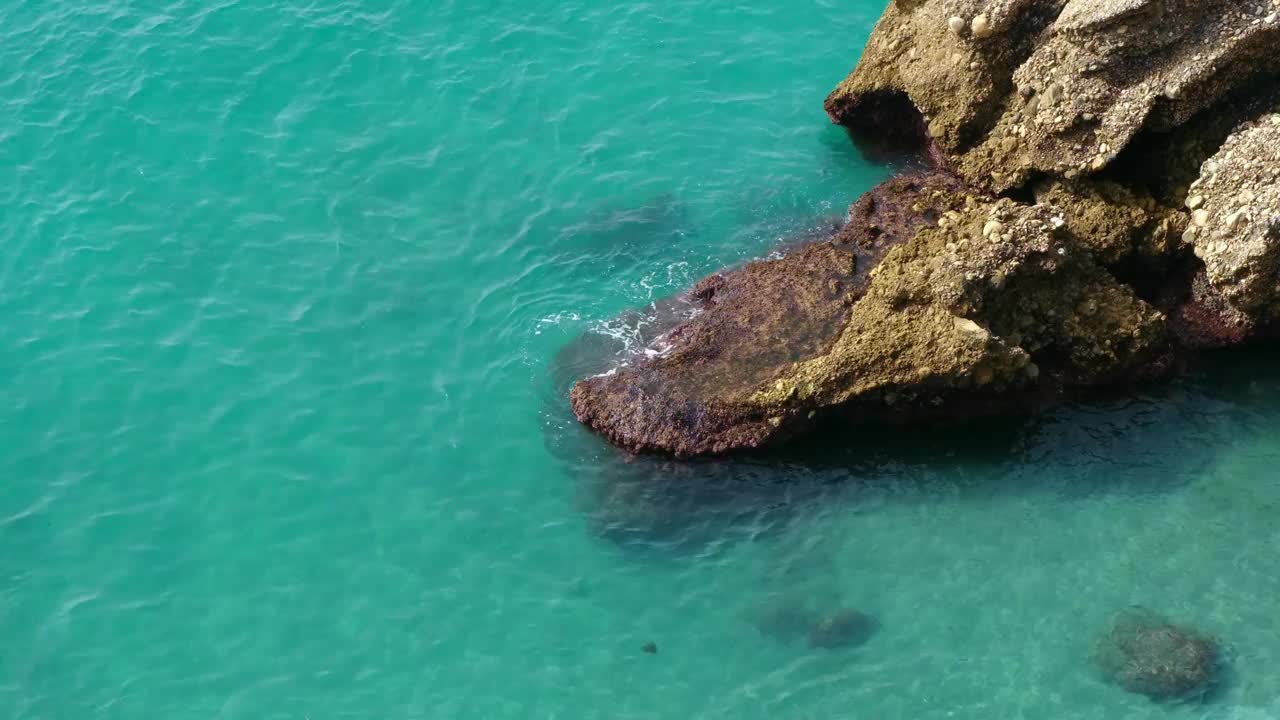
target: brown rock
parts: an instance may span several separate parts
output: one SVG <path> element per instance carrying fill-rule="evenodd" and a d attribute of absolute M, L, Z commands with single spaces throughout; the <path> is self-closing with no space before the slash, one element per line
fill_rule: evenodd
<path fill-rule="evenodd" d="M 577 418 L 624 448 L 685 456 L 717 453 L 779 442 L 821 421 L 894 422 L 963 417 L 1028 408 L 1068 391 L 1163 376 L 1177 351 L 1238 343 L 1273 332 L 1280 315 L 1280 120 L 1264 113 L 1280 108 L 1280 24 L 1267 19 L 1271 0 L 894 0 L 877 24 L 858 66 L 826 99 L 827 113 L 861 142 L 920 149 L 935 170 L 895 178 L 874 188 L 851 206 L 848 223 L 832 237 L 705 278 L 683 298 L 701 311 L 656 340 L 647 356 L 577 383 L 569 395 Z"/>
<path fill-rule="evenodd" d="M 1203 208 L 1194 211 L 1204 217 L 1203 225 L 1193 236 L 1195 253 L 1204 263 L 1208 280 L 1229 303 L 1257 323 L 1268 323 L 1280 317 L 1280 114 L 1272 114 L 1244 126 L 1229 138 L 1218 152 L 1204 164 L 1195 192 Z"/>
<path fill-rule="evenodd" d="M 1165 365 L 1168 343 L 1161 315 L 1108 275 L 1075 243 L 1055 209 L 987 198 L 959 189 L 943 177 L 891 181 L 854 205 L 853 221 L 831 241 L 701 281 L 693 290 L 704 311 L 662 339 L 662 353 L 611 373 L 578 382 L 570 396 L 578 418 L 626 449 L 696 455 L 759 446 L 807 428 L 814 414 L 836 411 L 859 421 L 898 421 L 984 414 L 1026 405 L 1058 387 L 1132 379 L 1159 372 Z M 993 219 L 1005 230 L 999 235 L 981 233 Z M 1023 370 L 1034 356 L 1039 373 Z"/>
<path fill-rule="evenodd" d="M 1280 24 L 1261 21 L 1272 9 L 1267 0 L 967 0 L 964 4 L 990 18 L 989 27 L 1005 41 L 977 46 L 982 59 L 976 72 L 942 61 L 957 40 L 934 20 L 957 6 L 950 0 L 928 0 L 907 6 L 891 5 L 875 28 L 857 68 L 829 95 L 825 107 L 834 121 L 857 128 L 892 94 L 904 95 L 929 121 L 932 137 L 951 166 L 975 186 L 1004 191 L 1019 186 L 1038 173 L 1064 176 L 1075 168 L 1102 169 L 1112 156 L 1104 152 L 1101 163 L 1096 148 L 1103 144 L 1119 153 L 1142 130 L 1166 130 L 1182 125 L 1198 113 L 1266 74 L 1280 72 Z M 1043 96 L 1032 108 L 1020 101 L 1018 88 L 1033 88 Z M 1004 140 L 1012 136 L 1023 139 L 1012 149 Z M 915 59 L 903 57 L 906 48 L 916 49 Z"/>

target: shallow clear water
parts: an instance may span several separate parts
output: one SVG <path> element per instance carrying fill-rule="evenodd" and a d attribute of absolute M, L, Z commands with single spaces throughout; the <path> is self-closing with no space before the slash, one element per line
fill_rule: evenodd
<path fill-rule="evenodd" d="M 0 453 L 0 718 L 912 718 L 1280 718 L 1280 438 L 1280 376 L 1271 353 L 1214 357 L 1175 385 L 1058 409 L 1036 419 L 927 431 L 838 431 L 776 456 L 692 464 L 623 458 L 571 422 L 562 395 L 573 375 L 597 369 L 634 329 L 609 319 L 822 225 L 888 171 L 863 159 L 821 113 L 822 96 L 853 64 L 883 2 L 651 3 L 272 0 L 77 2 L 0 3 L 0 240 L 0 367 L 5 377 Z M 1090 645 L 1111 612 L 1138 603 L 1222 637 L 1233 660 L 1219 690 L 1201 702 L 1162 707 L 1102 683 L 1089 664 Z M 797 602 L 861 608 L 880 628 L 862 647 L 829 651 L 759 633 L 752 622 L 769 606 Z"/>

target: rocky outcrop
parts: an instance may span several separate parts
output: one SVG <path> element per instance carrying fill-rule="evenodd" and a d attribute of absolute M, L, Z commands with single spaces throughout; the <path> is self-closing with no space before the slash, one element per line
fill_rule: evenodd
<path fill-rule="evenodd" d="M 857 67 L 826 100 L 827 112 L 854 134 L 916 145 L 934 169 L 884 182 L 852 204 L 847 224 L 829 239 L 704 279 L 688 295 L 701 312 L 659 339 L 646 355 L 574 386 L 570 398 L 578 418 L 626 449 L 696 456 L 771 444 L 824 421 L 893 422 L 962 417 L 1027 408 L 1081 388 L 1164 376 L 1180 351 L 1246 342 L 1280 317 L 1280 157 L 1280 121 L 1264 112 L 1280 105 L 1280 23 L 1271 0 L 894 0 L 878 24 Z"/>
<path fill-rule="evenodd" d="M 650 354 L 633 365 L 580 381 L 569 394 L 577 417 L 623 447 L 635 450 L 661 450 L 680 455 L 714 453 L 738 447 L 756 446 L 783 428 L 779 409 L 752 399 L 757 390 L 775 379 L 797 360 L 824 353 L 848 318 L 856 264 L 854 255 L 828 242 L 806 247 L 781 259 L 755 262 L 733 272 L 714 275 L 701 281 L 690 293 L 703 312 L 660 338 Z"/>
<path fill-rule="evenodd" d="M 691 292 L 704 311 L 660 340 L 656 355 L 576 384 L 570 396 L 577 416 L 624 448 L 694 455 L 757 446 L 806 428 L 822 415 L 855 412 L 860 420 L 907 420 L 998 412 L 1029 403 L 1075 384 L 1147 376 L 1164 370 L 1169 349 L 1162 314 L 1108 274 L 1071 233 L 1060 213 L 1047 204 L 1030 205 L 973 194 L 946 175 L 892 179 L 854 205 L 852 222 L 830 241 L 703 280 Z"/>
<path fill-rule="evenodd" d="M 941 175 L 897 177 L 863 196 L 850 211 L 858 219 L 830 240 L 809 245 L 779 258 L 754 262 L 742 268 L 704 278 L 688 294 L 700 312 L 657 340 L 646 354 L 629 365 L 580 381 L 569 394 L 576 416 L 620 446 L 634 450 L 658 450 L 680 455 L 709 454 L 742 447 L 753 447 L 808 424 L 817 404 L 801 408 L 788 401 L 775 402 L 760 391 L 773 386 L 799 362 L 827 354 L 849 320 L 850 311 L 865 292 L 869 271 L 892 246 L 907 240 L 959 200 L 955 179 Z"/>
<path fill-rule="evenodd" d="M 1247 125 L 1231 136 L 1218 152 L 1204 164 L 1200 178 L 1191 186 L 1186 206 L 1193 216 L 1186 237 L 1193 243 L 1196 254 L 1204 263 L 1208 280 L 1230 304 L 1256 323 L 1268 323 L 1280 316 L 1280 114 L 1273 114 Z"/>
<path fill-rule="evenodd" d="M 1033 176 L 1050 175 L 1074 178 L 1105 169 L 1140 131 L 1176 128 L 1244 84 L 1256 82 L 1280 71 L 1280 23 L 1270 0 L 929 0 L 914 2 L 892 2 L 875 29 L 857 69 L 827 98 L 826 108 L 834 121 L 859 128 L 890 97 L 906 96 L 925 119 L 929 134 L 962 177 L 978 186 L 999 192 L 1022 186 Z"/>

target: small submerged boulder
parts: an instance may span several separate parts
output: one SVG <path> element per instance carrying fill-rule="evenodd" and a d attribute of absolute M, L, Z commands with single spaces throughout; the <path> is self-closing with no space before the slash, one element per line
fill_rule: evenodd
<path fill-rule="evenodd" d="M 810 647 L 830 649 L 863 645 L 874 634 L 877 624 L 874 618 L 854 609 L 844 608 L 819 619 L 809 632 L 808 641 Z"/>
<path fill-rule="evenodd" d="M 1094 652 L 1094 662 L 1108 680 L 1131 692 L 1142 694 L 1158 701 L 1184 699 L 1203 694 L 1212 683 L 1218 666 L 1219 650 L 1215 640 L 1190 629 L 1177 626 L 1151 611 L 1141 608 L 1131 608 L 1116 615 L 1109 629 L 1099 640 Z"/>
<path fill-rule="evenodd" d="M 858 646 L 867 642 L 876 631 L 878 624 L 874 617 L 852 608 L 840 608 L 833 610 L 818 610 L 806 601 L 789 598 L 781 598 L 759 606 L 750 615 L 751 622 L 761 634 L 784 643 L 804 639 L 810 648 L 833 649 Z"/>

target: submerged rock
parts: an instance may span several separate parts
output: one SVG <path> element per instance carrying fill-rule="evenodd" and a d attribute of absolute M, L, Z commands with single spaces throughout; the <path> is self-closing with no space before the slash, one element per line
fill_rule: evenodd
<path fill-rule="evenodd" d="M 704 279 L 690 293 L 698 314 L 654 341 L 648 358 L 578 382 L 569 394 L 578 419 L 626 449 L 692 456 L 773 444 L 831 419 L 864 423 L 964 417 L 1029 408 L 1078 389 L 1163 377 L 1181 351 L 1234 344 L 1273 334 L 1280 317 L 1280 156 L 1280 120 L 1265 113 L 1280 107 L 1280 22 L 1270 0 L 894 0 L 877 25 L 857 67 L 827 98 L 826 111 L 855 134 L 916 144 L 934 168 L 883 182 L 851 205 L 848 223 L 829 238 Z"/>
<path fill-rule="evenodd" d="M 857 646 L 864 643 L 874 634 L 877 624 L 873 618 L 856 610 L 845 608 L 821 618 L 813 627 L 808 636 L 809 647 L 829 649 Z"/>
<path fill-rule="evenodd" d="M 1107 679 L 1131 692 L 1142 694 L 1156 700 L 1183 699 L 1201 694 L 1212 684 L 1218 663 L 1218 648 L 1215 640 L 1189 629 L 1176 626 L 1156 614 L 1142 608 L 1131 608 L 1116 615 L 1111 626 L 1099 640 L 1094 651 L 1094 661 Z"/>
<path fill-rule="evenodd" d="M 784 643 L 802 640 L 811 648 L 832 649 L 861 646 L 872 637 L 878 628 L 878 622 L 871 616 L 851 608 L 838 608 L 834 610 L 820 610 L 809 599 L 785 596 L 780 598 L 773 598 L 753 609 L 749 617 L 752 624 L 763 635 Z"/>

